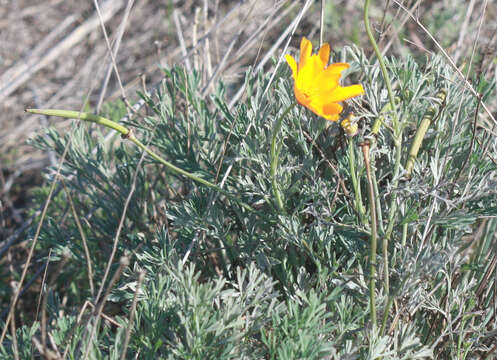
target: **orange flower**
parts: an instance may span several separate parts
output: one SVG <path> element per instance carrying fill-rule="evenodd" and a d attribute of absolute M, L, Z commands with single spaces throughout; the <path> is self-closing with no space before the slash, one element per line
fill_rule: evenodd
<path fill-rule="evenodd" d="M 347 63 L 335 63 L 328 66 L 330 51 L 330 46 L 326 43 L 321 47 L 317 55 L 312 55 L 312 45 L 309 40 L 303 37 L 301 41 L 300 50 L 300 57 L 298 67 L 294 58 L 290 55 L 286 55 L 286 59 L 293 72 L 294 84 L 294 93 L 298 103 L 306 107 L 318 115 L 328 120 L 335 121 L 339 120 L 339 115 L 343 108 L 338 102 L 363 94 L 364 90 L 361 84 L 343 87 L 339 85 L 339 81 L 343 70 L 347 69 L 350 65 Z"/>

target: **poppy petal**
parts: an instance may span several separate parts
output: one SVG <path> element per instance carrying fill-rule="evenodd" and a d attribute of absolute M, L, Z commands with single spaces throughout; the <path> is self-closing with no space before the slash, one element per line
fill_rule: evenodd
<path fill-rule="evenodd" d="M 332 64 L 326 68 L 325 72 L 330 73 L 337 74 L 341 74 L 341 72 L 350 67 L 350 64 L 346 63 L 334 63 Z"/>
<path fill-rule="evenodd" d="M 340 112 L 341 113 L 343 109 L 343 108 L 340 104 L 332 102 L 323 105 L 323 117 L 329 120 L 334 121 L 338 120 Z"/>
<path fill-rule="evenodd" d="M 312 43 L 303 36 L 300 46 L 300 56 L 298 64 L 292 56 L 286 55 L 286 60 L 292 70 L 294 81 L 294 94 L 298 103 L 306 107 L 319 116 L 332 121 L 337 121 L 344 107 L 338 102 L 363 94 L 364 90 L 361 84 L 343 87 L 339 85 L 342 72 L 351 66 L 346 63 L 337 63 L 327 66 L 330 56 L 330 48 L 329 44 L 323 44 L 316 55 L 312 55 Z"/>
<path fill-rule="evenodd" d="M 327 99 L 330 102 L 338 102 L 363 94 L 364 92 L 362 85 L 358 84 L 359 85 L 354 85 L 343 87 L 340 86 L 334 89 L 331 93 Z"/>
<path fill-rule="evenodd" d="M 312 44 L 307 38 L 303 37 L 301 41 L 300 47 L 300 51 L 299 68 L 298 66 L 299 71 L 304 67 L 310 58 L 312 53 Z"/>
<path fill-rule="evenodd" d="M 328 63 L 330 55 L 330 47 L 328 43 L 324 43 L 319 50 L 319 54 L 318 52 L 319 58 L 320 58 L 324 69 Z"/>
<path fill-rule="evenodd" d="M 300 89 L 300 88 L 295 85 L 294 88 L 294 94 L 296 98 L 298 103 L 304 106 L 308 107 L 310 101 L 309 97 L 304 94 Z"/>
<path fill-rule="evenodd" d="M 292 56 L 288 55 L 286 55 L 285 58 L 292 71 L 293 77 L 295 81 L 297 78 L 297 65 L 295 60 Z"/>

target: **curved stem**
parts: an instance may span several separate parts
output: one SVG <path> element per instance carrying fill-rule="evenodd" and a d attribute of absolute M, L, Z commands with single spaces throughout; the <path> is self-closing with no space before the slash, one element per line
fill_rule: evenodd
<path fill-rule="evenodd" d="M 280 212 L 284 214 L 285 212 L 284 206 L 281 194 L 278 185 L 276 178 L 276 172 L 278 165 L 279 152 L 277 149 L 277 136 L 281 128 L 283 120 L 293 108 L 297 104 L 294 101 L 283 113 L 276 121 L 273 128 L 271 147 L 271 160 L 270 173 L 272 186 L 277 206 Z"/>
<path fill-rule="evenodd" d="M 204 179 L 186 171 L 165 160 L 146 146 L 135 137 L 129 129 L 109 119 L 96 115 L 81 112 L 55 109 L 26 109 L 27 112 L 50 116 L 56 116 L 93 122 L 115 130 L 121 133 L 122 137 L 128 139 L 144 151 L 154 159 L 164 165 L 171 170 L 186 177 L 187 177 L 196 182 L 206 186 L 226 196 L 230 199 L 235 201 L 248 211 L 255 212 L 253 208 L 225 190 L 214 184 Z"/>

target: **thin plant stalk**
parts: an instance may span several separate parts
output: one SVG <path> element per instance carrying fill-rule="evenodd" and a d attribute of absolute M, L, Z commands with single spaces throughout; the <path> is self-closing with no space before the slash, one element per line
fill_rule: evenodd
<path fill-rule="evenodd" d="M 320 44 L 319 42 L 320 48 L 323 44 L 324 40 L 324 19 L 326 3 L 326 0 L 321 0 L 321 7 L 320 26 Z"/>
<path fill-rule="evenodd" d="M 406 246 L 407 238 L 408 228 L 408 224 L 407 222 L 403 224 L 402 233 L 401 247 L 404 248 Z"/>
<path fill-rule="evenodd" d="M 379 194 L 379 190 L 375 172 L 373 170 L 371 174 L 374 188 L 376 205 L 377 215 L 377 220 L 380 232 L 384 234 L 383 219 L 381 207 L 381 200 Z M 374 158 L 372 162 L 373 164 L 373 168 L 374 166 Z"/>
<path fill-rule="evenodd" d="M 230 199 L 238 203 L 248 211 L 255 212 L 253 208 L 230 193 L 216 185 L 194 174 L 188 172 L 178 167 L 164 159 L 150 149 L 136 138 L 130 129 L 123 126 L 118 123 L 103 117 L 93 114 L 74 111 L 55 109 L 26 109 L 27 112 L 44 115 L 76 119 L 96 123 L 117 131 L 121 134 L 122 138 L 127 139 L 132 142 L 154 159 L 173 171 L 186 177 L 187 177 L 196 182 L 206 186 L 226 196 Z"/>
<path fill-rule="evenodd" d="M 393 302 L 394 298 L 395 297 L 389 296 L 387 298 L 387 302 L 385 310 L 383 315 L 382 322 L 379 334 L 381 335 L 379 336 L 383 336 L 386 328 L 386 322 L 387 324 L 389 310 Z"/>
<path fill-rule="evenodd" d="M 284 119 L 293 108 L 297 104 L 294 101 L 282 114 L 276 121 L 273 128 L 271 147 L 271 160 L 270 173 L 272 186 L 276 204 L 279 210 L 283 214 L 285 214 L 285 210 L 280 190 L 277 182 L 276 175 L 278 165 L 279 151 L 277 148 L 277 137 L 281 129 L 283 119 Z"/>
<path fill-rule="evenodd" d="M 348 137 L 348 152 L 349 170 L 354 191 L 355 199 L 355 209 L 358 215 L 360 223 L 363 224 L 365 223 L 365 210 L 362 202 L 360 188 L 356 173 L 356 160 L 355 155 L 354 142 L 353 137 Z"/>
<path fill-rule="evenodd" d="M 368 195 L 370 208 L 371 224 L 370 223 L 371 231 L 370 258 L 370 305 L 371 319 L 373 328 L 376 328 L 376 323 L 377 319 L 376 315 L 375 296 L 375 278 L 376 262 L 377 240 L 377 227 L 375 195 L 371 172 L 369 157 L 370 144 L 368 140 L 361 144 L 368 183 Z M 385 279 L 388 279 L 388 274 L 385 274 Z"/>
<path fill-rule="evenodd" d="M 385 84 L 387 88 L 389 100 L 393 116 L 394 134 L 395 136 L 399 135 L 398 122 L 399 122 L 396 110 L 395 98 L 392 90 L 391 81 L 387 70 L 380 50 L 372 33 L 369 21 L 369 10 L 370 0 L 365 0 L 364 11 L 364 21 L 367 34 L 369 40 L 374 50 L 376 56 L 379 63 L 382 74 L 384 78 Z"/>
<path fill-rule="evenodd" d="M 387 242 L 386 246 L 388 246 L 388 242 L 394 227 L 394 221 L 397 210 L 397 195 L 395 189 L 398 184 L 401 159 L 401 128 L 396 109 L 396 103 L 391 84 L 390 77 L 387 70 L 380 50 L 372 33 L 369 21 L 369 10 L 370 0 L 365 0 L 364 11 L 364 22 L 368 38 L 373 48 L 379 64 L 387 89 L 390 106 L 390 109 L 392 113 L 393 137 L 395 149 L 395 158 L 392 182 L 392 187 L 394 190 L 391 198 L 389 215 L 388 218 L 388 225 L 382 241 Z M 379 121 L 377 125 L 381 125 Z"/>
<path fill-rule="evenodd" d="M 402 133 L 402 129 L 399 120 L 396 108 L 396 103 L 392 88 L 391 81 L 380 50 L 372 33 L 369 18 L 369 12 L 370 0 L 365 0 L 364 7 L 364 22 L 367 35 L 376 55 L 387 89 L 392 115 L 393 137 L 395 149 L 395 159 L 393 171 L 392 184 L 393 192 L 391 197 L 387 229 L 382 240 L 383 245 L 382 247 L 384 251 L 388 251 L 388 242 L 393 230 L 395 217 L 397 213 L 397 194 L 396 189 L 398 185 L 401 159 Z M 384 290 L 387 295 L 385 307 L 386 311 L 389 303 L 389 282 L 386 281 Z M 385 272 L 385 278 L 388 279 L 388 262 L 384 262 Z M 385 252 L 384 258 L 388 259 L 388 256 Z"/>

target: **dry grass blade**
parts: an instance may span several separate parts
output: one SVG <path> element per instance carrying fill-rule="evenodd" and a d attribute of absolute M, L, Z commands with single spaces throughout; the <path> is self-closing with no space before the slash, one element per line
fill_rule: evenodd
<path fill-rule="evenodd" d="M 456 63 L 457 64 L 463 50 L 463 44 L 464 38 L 467 34 L 467 28 L 471 18 L 471 16 L 473 12 L 476 1 L 477 0 L 470 0 L 467 10 L 466 15 L 463 22 L 456 45 L 456 49 L 454 55 L 454 63 Z"/>
<path fill-rule="evenodd" d="M 382 55 L 385 56 L 385 55 L 393 44 L 395 40 L 397 37 L 398 31 L 403 28 L 403 27 L 408 20 L 409 19 L 409 15 L 408 13 L 404 15 L 404 16 L 400 22 L 400 24 L 398 27 L 394 27 L 390 24 L 387 28 L 386 31 L 382 32 L 380 36 L 380 41 L 384 39 L 388 33 L 389 35 L 390 33 L 389 39 L 390 38 L 388 42 L 384 47 L 380 46 L 381 49 L 382 47 Z M 417 0 L 415 4 L 410 8 L 410 12 L 414 12 L 421 4 L 424 0 Z"/>
<path fill-rule="evenodd" d="M 221 71 L 223 70 L 226 63 L 231 54 L 236 43 L 239 39 L 244 30 L 244 25 L 250 17 L 254 8 L 258 1 L 259 0 L 254 0 L 240 24 L 240 28 L 236 35 L 232 39 L 224 55 L 214 71 L 213 75 L 208 79 L 207 83 L 204 87 L 201 92 L 201 97 L 205 97 L 207 93 L 214 81 L 216 81 Z"/>
<path fill-rule="evenodd" d="M 121 41 L 124 34 L 125 29 L 128 22 L 129 15 L 134 4 L 134 0 L 128 0 L 121 23 L 118 30 L 117 39 L 115 40 L 114 47 L 111 51 L 110 47 L 108 50 L 112 55 L 114 60 L 109 65 L 107 70 L 102 88 L 96 108 L 96 114 L 100 113 L 101 106 L 104 100 L 111 74 L 113 69 L 115 69 L 116 75 L 120 80 L 119 74 L 117 70 L 117 66 L 115 62 L 115 58 L 117 57 L 117 53 L 120 47 Z M 125 99 L 125 93 L 121 83 L 119 83 L 120 85 L 123 98 Z M 103 22 L 102 25 L 103 28 Z"/>
<path fill-rule="evenodd" d="M 430 32 L 410 10 L 406 8 L 397 0 L 393 0 L 396 4 L 404 10 L 409 16 L 426 34 L 431 39 L 447 60 L 451 67 L 455 70 L 457 74 L 463 81 L 466 87 L 476 98 L 480 98 L 482 96 L 474 88 L 470 82 L 466 78 L 466 77 L 456 65 L 451 57 Z M 497 121 L 491 111 L 486 104 L 482 101 L 481 106 L 483 107 L 487 114 L 494 123 L 497 124 Z"/>
<path fill-rule="evenodd" d="M 235 59 L 232 60 L 233 68 L 239 67 L 238 62 L 242 60 L 245 54 L 255 47 L 259 49 L 252 65 L 254 68 L 260 55 L 260 50 L 263 45 L 264 39 L 271 30 L 276 30 L 276 25 L 287 19 L 289 15 L 297 5 L 296 3 L 292 3 L 281 11 L 284 3 L 279 4 L 281 5 L 276 6 L 266 19 L 237 50 L 234 55 Z M 229 72 L 233 72 L 230 67 Z"/>
<path fill-rule="evenodd" d="M 49 349 L 44 348 L 43 346 L 40 342 L 36 337 L 32 337 L 32 341 L 38 351 L 45 359 L 52 360 L 56 360 L 60 359 L 60 355 L 56 354 L 56 353 Z"/>
<path fill-rule="evenodd" d="M 124 360 L 126 357 L 127 348 L 129 344 L 130 335 L 133 328 L 134 318 L 138 296 L 140 292 L 143 281 L 145 277 L 145 273 L 146 272 L 142 271 L 139 274 L 138 281 L 133 299 L 133 300 L 129 317 L 127 330 L 126 333 L 121 356 L 121 360 Z"/>
<path fill-rule="evenodd" d="M 302 7 L 302 9 L 296 17 L 291 24 L 282 34 L 279 38 L 274 44 L 261 61 L 256 71 L 259 71 L 266 62 L 271 57 L 275 50 L 279 48 L 284 39 L 288 36 L 288 40 L 283 48 L 280 56 L 270 79 L 264 90 L 264 93 L 267 93 L 276 75 L 278 67 L 279 67 L 291 41 L 296 30 L 304 15 L 309 9 L 312 4 L 312 0 L 307 0 Z"/>
<path fill-rule="evenodd" d="M 11 54 L 0 53 L 0 75 L 19 78 L 92 15 L 100 25 L 5 98 L 6 113 L 16 114 L 25 103 L 94 112 L 133 128 L 160 156 L 223 191 L 212 191 L 175 175 L 109 131 L 103 139 L 99 129 L 50 118 L 0 116 L 9 126 L 0 137 L 0 153 L 20 146 L 23 139 L 49 126 L 20 155 L 27 165 L 32 152 L 41 158 L 34 170 L 40 179 L 31 202 L 15 203 L 26 166 L 18 167 L 21 157 L 10 153 L 0 172 L 0 200 L 9 214 L 1 215 L 0 250 L 0 278 L 1 324 L 8 316 L 0 352 L 22 360 L 24 354 L 53 359 L 200 357 L 218 359 L 287 357 L 348 358 L 363 354 L 397 358 L 492 357 L 497 291 L 497 259 L 494 254 L 497 207 L 495 125 L 481 108 L 483 99 L 494 114 L 494 45 L 495 5 L 487 0 L 471 0 L 463 4 L 417 0 L 375 1 L 370 6 L 376 35 L 389 51 L 389 62 L 403 132 L 394 127 L 384 107 L 386 83 L 368 49 L 361 24 L 353 20 L 361 16 L 364 1 L 173 0 L 164 2 L 123 0 L 120 10 L 105 23 L 98 13 L 109 0 L 95 0 L 84 3 L 49 0 L 31 7 L 30 0 L 17 0 L 7 15 L 0 6 L 0 42 L 4 46 L 5 31 L 11 34 L 4 47 L 13 50 Z M 366 92 L 359 100 L 349 102 L 361 134 L 348 140 L 354 152 L 347 152 L 341 123 L 327 123 L 303 108 L 292 110 L 282 123 L 277 174 L 286 214 L 282 215 L 275 206 L 269 177 L 273 156 L 266 147 L 271 139 L 271 125 L 283 109 L 294 103 L 295 94 L 284 54 L 293 53 L 300 37 L 332 44 L 332 59 L 351 64 L 341 85 L 361 82 Z M 447 88 L 448 100 L 435 125 L 428 130 L 409 180 L 401 176 L 408 148 L 394 152 L 400 138 L 409 145 L 439 84 Z M 369 288 L 366 266 L 374 264 L 369 239 L 377 229 L 366 220 L 371 212 L 377 216 L 378 236 L 387 233 L 400 241 L 385 247 L 374 270 L 379 281 Z M 356 146 L 369 136 L 370 125 L 380 115 L 383 123 L 370 154 L 358 158 Z M 363 327 L 372 311 L 367 305 L 374 304 L 383 318 L 379 333 Z M 54 273 L 64 249 L 74 255 L 58 277 Z M 23 45 L 16 45 L 9 21 L 23 34 Z M 255 215 L 224 196 L 225 192 L 256 210 Z M 480 233 L 466 240 L 467 232 L 486 222 Z M 44 16 L 48 4 L 59 4 L 53 16 Z M 445 54 L 441 56 L 436 38 L 444 39 Z M 135 89 L 145 95 L 131 106 Z M 389 225 L 382 213 L 394 208 Z M 360 207 L 369 193 L 372 206 Z M 367 301 L 372 288 L 377 301 Z M 399 176 L 393 166 L 400 157 Z M 449 54 L 459 71 L 445 59 Z M 348 194 L 353 186 L 357 199 Z"/>
<path fill-rule="evenodd" d="M 274 53 L 280 46 L 283 41 L 288 37 L 287 41 L 282 51 L 282 55 L 278 59 L 277 68 L 287 50 L 291 40 L 296 30 L 304 15 L 308 10 L 312 2 L 311 0 L 307 0 L 302 9 L 292 22 L 282 34 L 278 38 L 274 44 L 257 65 L 254 70 L 255 73 L 262 70 L 263 68 Z M 246 89 L 244 84 L 238 91 L 233 98 L 229 103 L 229 108 L 232 108 L 241 97 Z M 272 82 L 276 73 L 276 69 L 273 71 L 273 75 L 268 85 L 265 90 L 265 93 Z"/>
<path fill-rule="evenodd" d="M 41 283 L 41 289 L 43 290 L 45 286 L 50 261 L 52 252 L 52 249 L 50 249 L 48 254 L 46 264 L 45 262 L 43 277 Z M 40 291 L 38 298 L 35 319 L 37 319 L 38 321 L 39 312 L 41 305 L 41 304 L 43 297 L 43 291 Z"/>
<path fill-rule="evenodd" d="M 114 51 L 113 51 L 105 26 L 105 20 L 100 10 L 100 7 L 97 0 L 94 1 L 95 8 L 97 12 L 104 37 L 108 50 L 108 52 L 111 58 L 111 63 L 115 73 L 123 99 L 127 98 L 126 97 L 124 89 L 118 69 L 115 57 L 119 48 L 120 43 L 119 38 L 116 44 Z M 128 0 L 128 8 L 130 9 L 129 5 L 133 3 Z M 125 13 L 125 19 L 127 19 L 127 15 Z M 123 29 L 124 31 L 124 24 Z M 121 1 L 116 1 L 119 2 Z"/>
<path fill-rule="evenodd" d="M 321 0 L 320 22 L 320 36 L 319 47 L 321 47 L 324 41 L 323 39 L 324 37 L 324 24 L 325 24 L 324 20 L 325 16 L 326 0 Z"/>
<path fill-rule="evenodd" d="M 192 70 L 188 55 L 181 25 L 179 17 L 179 13 L 176 9 L 173 13 L 173 16 L 177 34 L 178 39 L 185 64 L 186 68 L 189 72 Z"/>
<path fill-rule="evenodd" d="M 19 354 L 18 347 L 16 330 L 15 317 L 13 317 L 11 323 L 10 322 L 12 336 L 13 342 L 13 348 L 14 356 L 15 360 L 19 360 Z"/>

